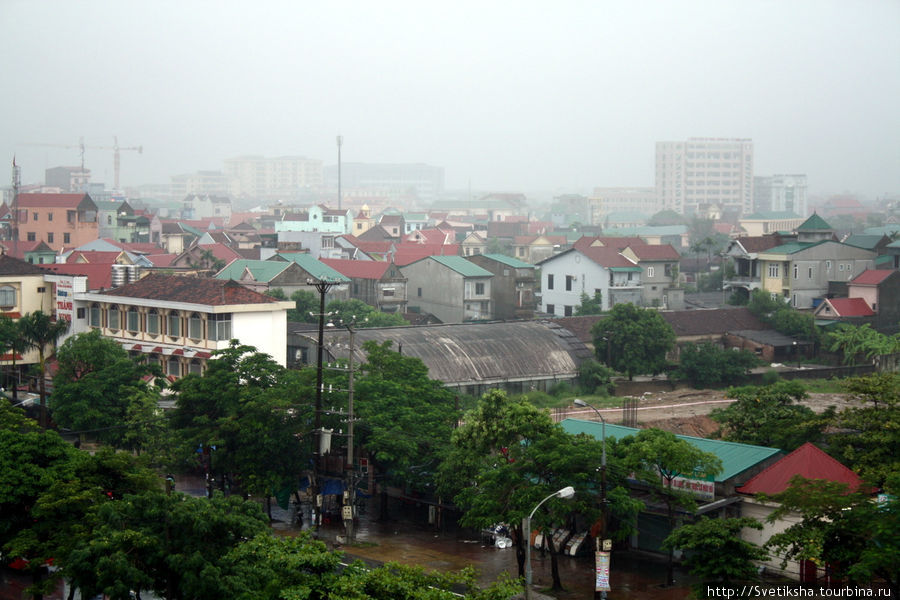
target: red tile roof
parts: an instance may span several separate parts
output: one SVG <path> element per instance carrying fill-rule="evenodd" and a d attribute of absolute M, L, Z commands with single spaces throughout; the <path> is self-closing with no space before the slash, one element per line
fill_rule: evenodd
<path fill-rule="evenodd" d="M 95 290 L 108 289 L 112 287 L 112 268 L 110 263 L 72 263 L 68 264 L 52 264 L 42 265 L 43 268 L 54 273 L 65 275 L 82 275 L 87 277 L 87 290 Z"/>
<path fill-rule="evenodd" d="M 66 264 L 84 263 L 95 264 L 113 264 L 118 257 L 122 255 L 122 251 L 81 251 L 75 250 L 67 257 Z"/>
<path fill-rule="evenodd" d="M 680 260 L 680 255 L 671 244 L 652 245 L 646 244 L 640 245 L 628 246 L 641 261 L 668 260 Z"/>
<path fill-rule="evenodd" d="M 410 244 L 399 244 L 395 245 L 395 250 L 393 254 L 393 262 L 399 266 L 404 266 L 430 256 L 452 256 L 459 255 L 459 244 L 424 244 L 412 243 Z"/>
<path fill-rule="evenodd" d="M 583 247 L 580 252 L 597 264 L 607 268 L 616 267 L 635 267 L 636 263 L 630 260 L 621 254 L 618 249 L 610 247 Z"/>
<path fill-rule="evenodd" d="M 799 475 L 807 479 L 818 479 L 849 484 L 849 491 L 855 491 L 862 483 L 860 477 L 851 470 L 812 444 L 808 442 L 761 472 L 736 489 L 739 493 L 750 494 L 762 493 L 771 494 L 777 494 L 788 488 L 790 480 L 794 475 Z"/>
<path fill-rule="evenodd" d="M 252 290 L 233 281 L 210 278 L 183 277 L 155 274 L 149 274 L 140 280 L 103 293 L 107 295 L 125 297 L 210 305 L 216 306 L 246 304 L 265 304 L 277 302 L 277 300 Z"/>
<path fill-rule="evenodd" d="M 171 264 L 178 255 L 176 254 L 150 254 L 145 256 L 155 267 L 167 267 L 171 265 Z"/>
<path fill-rule="evenodd" d="M 823 301 L 830 305 L 837 316 L 844 317 L 854 317 L 875 316 L 874 312 L 868 304 L 863 298 L 834 298 Z"/>
<path fill-rule="evenodd" d="M 320 262 L 334 269 L 349 278 L 378 280 L 382 278 L 385 272 L 389 267 L 390 263 L 383 261 L 374 261 L 320 258 Z"/>
<path fill-rule="evenodd" d="M 616 249 L 623 249 L 629 246 L 633 248 L 639 245 L 647 245 L 645 241 L 638 237 L 628 237 L 598 236 L 594 237 L 588 236 L 583 236 L 574 243 L 572 247 L 580 250 L 591 247 L 604 247 Z M 593 246 L 594 242 L 598 242 L 598 246 Z"/>
<path fill-rule="evenodd" d="M 404 243 L 433 244 L 444 244 L 451 243 L 454 239 L 454 233 L 451 227 L 446 231 L 435 228 L 433 229 L 425 229 L 414 231 L 402 237 Z"/>
<path fill-rule="evenodd" d="M 782 241 L 781 237 L 777 235 L 767 235 L 763 236 L 748 236 L 737 238 L 735 241 L 739 243 L 747 253 L 752 253 L 761 252 L 780 245 Z"/>
<path fill-rule="evenodd" d="M 893 270 L 875 270 L 869 269 L 859 274 L 859 275 L 849 282 L 849 285 L 874 285 L 876 286 L 896 272 Z"/>

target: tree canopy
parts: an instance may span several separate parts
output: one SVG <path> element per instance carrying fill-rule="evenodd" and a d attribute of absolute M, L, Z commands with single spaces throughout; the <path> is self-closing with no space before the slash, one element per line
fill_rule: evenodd
<path fill-rule="evenodd" d="M 642 308 L 630 303 L 619 303 L 614 306 L 607 317 L 599 320 L 591 329 L 598 359 L 619 372 L 627 374 L 630 380 L 635 374 L 657 374 L 666 368 L 666 355 L 674 346 L 675 334 L 672 328 L 662 317 L 658 311 Z"/>
<path fill-rule="evenodd" d="M 671 376 L 676 379 L 683 379 L 691 382 L 694 387 L 711 387 L 738 382 L 745 378 L 759 362 L 753 353 L 746 350 L 728 350 L 707 342 L 699 344 L 689 344 L 681 347 L 679 358 L 679 366 Z"/>

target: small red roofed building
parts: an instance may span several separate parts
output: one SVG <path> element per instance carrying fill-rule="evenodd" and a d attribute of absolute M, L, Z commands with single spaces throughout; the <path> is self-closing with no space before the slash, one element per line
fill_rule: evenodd
<path fill-rule="evenodd" d="M 816 319 L 836 319 L 847 320 L 858 319 L 868 317 L 873 317 L 875 313 L 864 298 L 826 298 L 820 304 L 813 313 Z"/>
<path fill-rule="evenodd" d="M 400 271 L 397 265 L 391 262 L 379 261 L 336 259 L 322 259 L 320 261 L 350 279 L 350 297 L 361 301 L 385 313 L 406 313 L 408 301 L 407 294 L 407 279 Z"/>
<path fill-rule="evenodd" d="M 32 194 L 18 194 L 15 201 L 17 213 L 16 225 L 19 241 L 44 241 L 52 248 L 79 246 L 98 238 L 99 232 L 97 216 L 98 208 L 88 194 L 74 193 L 34 193 Z"/>
<path fill-rule="evenodd" d="M 757 499 L 756 494 L 774 495 L 784 491 L 789 487 L 791 479 L 796 476 L 812 480 L 823 480 L 846 484 L 849 492 L 856 491 L 863 482 L 857 474 L 812 444 L 807 442 L 753 477 L 735 490 L 741 495 L 741 516 L 753 518 L 763 524 L 764 530 L 744 529 L 741 536 L 745 540 L 762 547 L 773 535 L 784 531 L 801 520 L 800 514 L 791 514 L 770 524 L 766 519 L 778 507 L 777 503 Z M 788 561 L 783 570 L 781 564 L 783 557 L 774 555 L 762 564 L 767 572 L 782 575 L 808 583 L 817 583 L 817 566 L 811 561 Z"/>
<path fill-rule="evenodd" d="M 848 297 L 864 299 L 876 314 L 876 328 L 885 331 L 894 331 L 900 321 L 900 271 L 883 269 L 869 269 L 860 274 L 848 283 Z"/>

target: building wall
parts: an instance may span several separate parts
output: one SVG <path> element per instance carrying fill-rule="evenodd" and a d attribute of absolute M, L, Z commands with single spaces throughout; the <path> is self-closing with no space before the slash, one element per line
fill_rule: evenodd
<path fill-rule="evenodd" d="M 609 284 L 609 272 L 603 267 L 597 264 L 578 252 L 568 252 L 541 264 L 541 311 L 559 316 L 569 316 L 574 315 L 575 308 L 581 304 L 581 295 L 585 294 L 592 298 L 598 289 L 602 296 L 602 307 L 604 311 L 610 309 Z M 572 277 L 571 291 L 566 289 L 566 276 Z M 551 289 L 549 282 L 549 276 L 553 276 L 553 286 Z"/>
<path fill-rule="evenodd" d="M 285 310 L 262 312 L 233 313 L 233 335 L 244 344 L 254 346 L 259 350 L 268 354 L 280 365 L 286 366 L 287 330 L 287 314 Z"/>
<path fill-rule="evenodd" d="M 18 225 L 19 235 L 19 241 L 45 241 L 50 248 L 58 249 L 64 246 L 71 247 L 77 247 L 99 238 L 99 231 L 96 212 L 92 211 L 80 211 L 63 207 L 32 207 L 19 209 L 20 217 Z"/>
<path fill-rule="evenodd" d="M 591 215 L 590 225 L 601 225 L 609 213 L 626 212 L 639 212 L 649 217 L 661 210 L 656 187 L 635 187 L 631 188 L 625 187 L 598 187 L 593 190 L 592 197 L 589 203 Z"/>
<path fill-rule="evenodd" d="M 690 138 L 686 141 L 656 142 L 656 192 L 661 208 L 673 210 L 681 214 L 694 214 L 702 204 L 713 204 L 745 214 L 753 212 L 753 144 L 751 140 L 738 138 Z"/>
<path fill-rule="evenodd" d="M 224 160 L 224 173 L 228 180 L 230 193 L 235 196 L 255 198 L 296 196 L 300 191 L 320 189 L 323 185 L 323 174 L 322 161 L 303 157 L 291 156 L 268 158 L 261 156 L 243 156 Z"/>
<path fill-rule="evenodd" d="M 535 293 L 535 269 L 517 268 L 511 266 L 484 256 L 474 256 L 469 258 L 470 261 L 494 274 L 491 286 L 491 297 L 494 319 L 505 320 L 528 318 L 532 318 L 534 314 L 536 298 Z"/>
<path fill-rule="evenodd" d="M 465 278 L 459 273 L 431 259 L 424 259 L 401 268 L 401 272 L 407 278 L 408 302 L 410 309 L 418 308 L 421 312 L 432 314 L 444 323 L 460 323 L 472 320 L 492 319 L 491 296 L 491 278 L 487 277 Z M 479 294 L 476 288 L 477 283 L 483 283 L 483 292 Z"/>
<path fill-rule="evenodd" d="M 0 306 L 0 313 L 8 316 L 16 320 L 23 315 L 40 310 L 46 314 L 54 314 L 56 302 L 52 292 L 52 286 L 44 280 L 44 276 L 40 274 L 30 274 L 28 275 L 0 275 L 0 290 L 4 299 L 8 298 L 14 300 L 13 303 Z M 33 364 L 38 362 L 38 354 L 36 350 L 29 350 L 22 355 L 23 359 L 17 360 L 17 364 Z M 0 364 L 10 365 L 12 361 L 0 361 Z"/>
<path fill-rule="evenodd" d="M 804 217 L 808 214 L 808 191 L 807 176 L 802 174 L 794 174 L 790 175 L 778 175 L 754 178 L 754 211 L 784 211 L 791 212 Z"/>

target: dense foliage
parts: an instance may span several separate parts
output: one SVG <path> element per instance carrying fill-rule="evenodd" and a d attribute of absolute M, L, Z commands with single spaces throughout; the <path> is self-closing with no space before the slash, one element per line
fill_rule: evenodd
<path fill-rule="evenodd" d="M 672 328 L 663 318 L 658 311 L 642 308 L 630 303 L 621 303 L 614 306 L 608 316 L 598 321 L 591 330 L 598 359 L 618 372 L 627 374 L 630 380 L 636 374 L 657 374 L 666 368 L 666 355 L 674 346 L 675 334 Z"/>
<path fill-rule="evenodd" d="M 706 342 L 699 344 L 691 344 L 680 347 L 679 366 L 670 376 L 675 379 L 687 380 L 695 387 L 701 388 L 735 384 L 744 379 L 759 362 L 753 353 L 746 350 L 726 350 L 714 344 Z"/>

